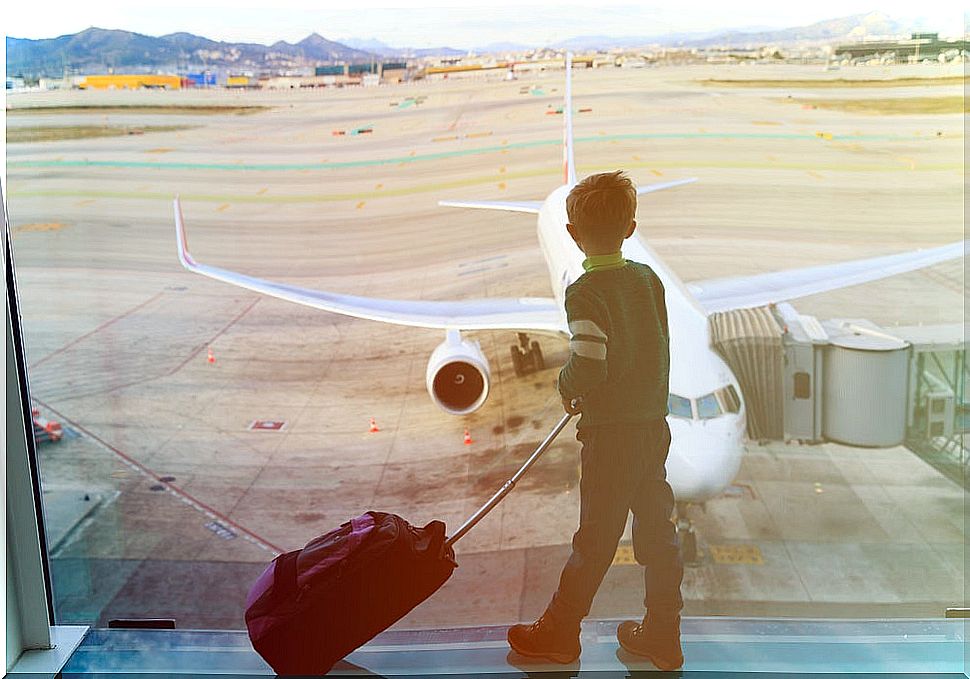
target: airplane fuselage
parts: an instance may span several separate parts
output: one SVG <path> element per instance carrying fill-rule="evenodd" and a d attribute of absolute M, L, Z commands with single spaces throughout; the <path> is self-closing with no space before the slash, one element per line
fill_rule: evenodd
<path fill-rule="evenodd" d="M 654 270 L 664 285 L 670 338 L 670 412 L 667 417 L 673 439 L 666 465 L 668 480 L 678 501 L 701 502 L 718 495 L 731 484 L 740 466 L 745 418 L 745 408 L 738 381 L 728 366 L 712 348 L 707 315 L 698 305 L 682 282 L 636 232 L 622 244 L 622 251 L 625 258 L 646 264 Z M 537 225 L 539 243 L 548 267 L 552 289 L 559 306 L 563 309 L 565 288 L 583 274 L 582 264 L 584 257 L 566 230 L 567 217 L 565 199 L 571 187 L 563 184 L 546 198 L 539 213 Z M 561 334 L 568 338 L 569 332 L 563 310 Z"/>

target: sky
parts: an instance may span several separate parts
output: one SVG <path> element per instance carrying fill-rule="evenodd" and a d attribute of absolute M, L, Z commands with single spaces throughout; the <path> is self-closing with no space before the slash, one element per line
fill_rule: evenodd
<path fill-rule="evenodd" d="M 777 0 L 773 2 L 695 0 L 629 4 L 607 4 L 603 7 L 538 0 L 492 0 L 486 5 L 455 3 L 445 6 L 400 0 L 374 0 L 374 4 L 304 0 L 275 0 L 271 3 L 248 0 L 146 0 L 135 2 L 39 0 L 7 3 L 0 18 L 6 36 L 37 39 L 75 33 L 92 26 L 131 31 L 156 36 L 182 30 L 216 40 L 269 44 L 281 39 L 293 43 L 315 32 L 329 39 L 374 38 L 395 47 L 449 46 L 464 49 L 501 41 L 543 46 L 582 35 L 651 36 L 674 32 L 705 32 L 732 29 L 785 28 L 848 15 L 878 11 L 898 20 L 922 19 L 924 25 L 945 35 L 960 34 L 966 21 L 958 2 L 917 3 L 910 0 Z"/>

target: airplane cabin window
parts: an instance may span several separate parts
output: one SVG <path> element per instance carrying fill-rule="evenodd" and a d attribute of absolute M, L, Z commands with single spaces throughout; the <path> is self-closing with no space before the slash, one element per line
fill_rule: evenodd
<path fill-rule="evenodd" d="M 688 419 L 692 419 L 691 403 L 689 399 L 673 394 L 669 394 L 668 399 L 668 410 L 671 415 Z"/>
<path fill-rule="evenodd" d="M 711 419 L 723 414 L 714 393 L 710 393 L 697 400 L 698 412 L 699 419 Z"/>

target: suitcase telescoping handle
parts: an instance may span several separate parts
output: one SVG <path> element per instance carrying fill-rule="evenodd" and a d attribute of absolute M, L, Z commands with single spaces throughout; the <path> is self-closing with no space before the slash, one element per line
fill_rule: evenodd
<path fill-rule="evenodd" d="M 538 460 L 566 425 L 572 417 L 572 413 L 566 413 L 528 459 L 510 479 L 493 495 L 489 501 L 478 510 L 447 540 L 446 545 L 450 547 L 468 532 L 512 490 L 517 482 Z M 574 399 L 573 404 L 577 405 L 578 399 Z"/>

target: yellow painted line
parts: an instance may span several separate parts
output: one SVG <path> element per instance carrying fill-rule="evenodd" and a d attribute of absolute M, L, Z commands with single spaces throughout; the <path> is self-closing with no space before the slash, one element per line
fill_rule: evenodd
<path fill-rule="evenodd" d="M 452 136 L 448 136 L 432 138 L 432 142 L 452 141 L 460 139 L 456 134 Z"/>
<path fill-rule="evenodd" d="M 823 175 L 813 171 L 807 171 L 807 174 L 812 177 L 818 179 L 824 179 Z"/>
<path fill-rule="evenodd" d="M 266 187 L 262 187 L 257 193 L 257 195 L 263 195 L 267 192 L 268 188 Z"/>
<path fill-rule="evenodd" d="M 356 210 L 357 208 L 358 210 L 363 208 L 365 204 L 365 201 L 359 201 L 356 206 Z"/>
<path fill-rule="evenodd" d="M 500 190 L 504 190 L 508 187 L 507 186 L 505 182 L 501 182 L 497 185 Z"/>
<path fill-rule="evenodd" d="M 664 174 L 660 171 L 655 169 L 651 169 L 651 173 L 656 176 L 660 177 Z M 637 161 L 640 158 L 636 158 Z"/>
<path fill-rule="evenodd" d="M 158 148 L 154 148 L 144 151 L 144 153 L 149 154 L 159 154 L 170 153 L 176 149 L 165 147 L 160 147 Z"/>
<path fill-rule="evenodd" d="M 77 202 L 75 206 L 86 206 L 96 202 L 96 201 L 92 199 L 87 199 L 89 200 L 82 200 Z"/>
<path fill-rule="evenodd" d="M 632 546 L 627 544 L 620 544 L 612 561 L 612 565 L 635 565 L 636 561 L 634 557 Z"/>
<path fill-rule="evenodd" d="M 488 131 L 486 132 L 470 133 L 465 135 L 466 138 L 478 138 L 492 136 L 492 131 Z"/>
<path fill-rule="evenodd" d="M 230 207 L 230 203 L 222 203 L 217 209 L 217 211 L 222 212 L 226 210 Z"/>
<path fill-rule="evenodd" d="M 782 124 L 782 123 L 775 121 L 762 121 L 752 121 L 752 125 L 767 126 L 778 126 Z"/>
<path fill-rule="evenodd" d="M 56 231 L 64 228 L 64 224 L 57 222 L 49 222 L 47 223 L 29 223 L 13 227 L 12 230 L 15 233 L 30 232 L 37 232 Z"/>
<path fill-rule="evenodd" d="M 735 545 L 710 545 L 709 550 L 715 563 L 726 564 L 760 565 L 764 565 L 764 559 L 759 547 L 757 545 L 743 544 L 737 544 Z"/>

